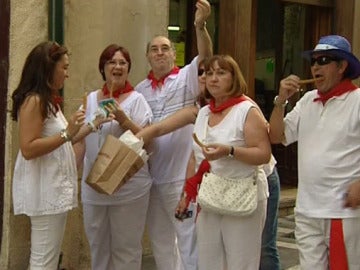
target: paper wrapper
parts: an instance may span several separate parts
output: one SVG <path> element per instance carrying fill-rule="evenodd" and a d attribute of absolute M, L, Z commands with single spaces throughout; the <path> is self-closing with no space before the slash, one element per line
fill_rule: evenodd
<path fill-rule="evenodd" d="M 117 191 L 123 185 L 142 167 L 149 157 L 143 147 L 143 142 L 134 136 L 131 131 L 127 131 L 118 139 L 111 135 L 107 135 L 105 142 L 100 150 L 92 168 L 86 180 L 86 183 L 99 192 L 110 195 Z"/>

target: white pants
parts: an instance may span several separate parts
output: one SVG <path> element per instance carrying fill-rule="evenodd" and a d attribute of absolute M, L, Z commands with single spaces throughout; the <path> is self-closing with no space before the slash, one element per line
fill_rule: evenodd
<path fill-rule="evenodd" d="M 30 263 L 29 270 L 56 270 L 59 262 L 59 257 L 61 249 L 62 242 L 66 224 L 67 212 L 65 213 L 57 214 L 53 215 L 33 216 L 30 217 L 31 225 L 31 246 Z"/>
<path fill-rule="evenodd" d="M 295 218 L 296 223 L 295 234 L 299 250 L 300 258 L 300 263 L 301 269 L 327 270 L 329 267 L 328 255 L 329 249 L 330 229 L 331 225 L 331 219 L 310 218 L 300 214 L 296 213 Z M 344 238 L 348 261 L 349 270 L 360 270 L 360 264 L 359 250 L 360 246 L 360 218 L 345 218 L 347 219 L 342 219 Z"/>
<path fill-rule="evenodd" d="M 237 217 L 225 215 L 220 215 L 202 210 L 200 211 L 196 225 L 198 239 L 199 259 L 199 270 L 252 270 L 259 269 L 261 250 L 261 243 L 262 231 L 265 223 L 267 200 L 262 200 L 258 202 L 258 206 L 254 213 L 248 216 L 241 217 Z"/>
<path fill-rule="evenodd" d="M 146 214 L 148 206 L 149 194 L 146 195 L 132 202 L 120 205 L 98 205 L 84 204 L 83 207 L 85 231 L 89 242 L 91 254 L 91 262 L 93 270 L 141 270 L 142 248 L 142 239 L 145 226 Z"/>
<path fill-rule="evenodd" d="M 148 230 L 153 253 L 157 268 L 157 270 L 177 270 L 181 269 L 190 270 L 197 270 L 197 251 L 196 246 L 195 223 L 196 209 L 195 205 L 191 205 L 193 212 L 193 217 L 186 219 L 182 222 L 178 221 L 174 216 L 176 207 L 179 201 L 184 182 L 182 181 L 175 182 L 157 185 L 153 185 L 151 189 L 149 207 L 147 221 Z M 179 259 L 180 252 L 181 262 Z"/>

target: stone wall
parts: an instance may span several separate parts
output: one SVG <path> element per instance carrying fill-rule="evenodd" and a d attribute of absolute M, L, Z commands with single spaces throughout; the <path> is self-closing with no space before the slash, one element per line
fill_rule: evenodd
<path fill-rule="evenodd" d="M 134 85 L 144 78 L 149 70 L 145 56 L 146 44 L 155 34 L 167 34 L 166 28 L 168 20 L 168 0 L 134 0 L 130 1 L 118 0 L 96 1 L 98 0 L 78 1 L 64 0 L 64 42 L 70 51 L 70 77 L 65 83 L 64 94 L 65 100 L 64 105 L 65 115 L 70 115 L 80 104 L 71 100 L 81 97 L 85 91 L 90 91 L 101 87 L 103 83 L 97 67 L 101 51 L 110 43 L 117 43 L 127 48 L 130 52 L 132 63 L 130 81 Z M 6 161 L 5 176 L 4 199 L 3 233 L 0 260 L 0 269 L 15 270 L 26 269 L 29 258 L 30 246 L 30 223 L 26 216 L 13 216 L 11 194 L 11 182 L 14 163 L 18 149 L 17 123 L 12 122 L 8 114 L 6 129 L 7 134 L 5 156 Z M 9 97 L 17 86 L 25 59 L 32 48 L 37 44 L 48 39 L 48 1 L 40 0 L 17 1 L 11 0 L 10 5 L 11 14 L 10 45 Z M 63 246 L 63 267 L 67 269 L 85 270 L 89 269 L 90 261 L 88 246 L 83 228 L 81 206 L 69 213 Z M 144 238 L 144 252 L 149 252 L 148 241 Z M 11 109 L 10 98 L 8 104 Z"/>

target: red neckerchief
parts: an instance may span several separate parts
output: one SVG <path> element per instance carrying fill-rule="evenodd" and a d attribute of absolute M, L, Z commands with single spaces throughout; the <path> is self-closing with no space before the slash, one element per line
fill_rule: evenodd
<path fill-rule="evenodd" d="M 319 90 L 317 91 L 318 97 L 316 97 L 313 101 L 315 102 L 320 101 L 324 104 L 323 105 L 331 98 L 335 96 L 340 96 L 345 93 L 355 90 L 359 87 L 355 85 L 349 80 L 347 79 L 341 82 L 336 86 L 332 89 L 326 93 L 321 93 Z"/>
<path fill-rule="evenodd" d="M 198 193 L 198 187 L 201 183 L 202 182 L 202 178 L 205 173 L 210 171 L 210 166 L 209 162 L 205 159 L 204 159 L 199 166 L 198 170 L 194 176 L 187 179 L 186 180 L 184 190 L 186 193 L 186 206 L 187 208 L 190 202 L 191 201 L 195 201 L 196 197 Z"/>
<path fill-rule="evenodd" d="M 152 70 L 149 73 L 147 77 L 151 82 L 152 89 L 156 89 L 158 87 L 164 84 L 165 79 L 169 76 L 174 74 L 178 74 L 180 69 L 176 66 L 174 66 L 172 70 L 168 74 L 161 78 L 159 80 L 154 77 L 154 74 Z"/>
<path fill-rule="evenodd" d="M 58 111 L 59 107 L 63 103 L 63 99 L 60 95 L 56 94 L 57 95 L 52 95 L 51 99 L 52 99 L 51 101 L 53 105 L 55 108 L 56 112 Z"/>
<path fill-rule="evenodd" d="M 348 265 L 346 249 L 344 241 L 343 228 L 342 219 L 332 219 L 331 222 L 330 237 L 329 258 L 329 262 L 330 270 L 348 270 Z"/>
<path fill-rule="evenodd" d="M 232 106 L 247 100 L 244 95 L 242 95 L 238 97 L 232 97 L 227 100 L 217 107 L 215 107 L 215 100 L 212 98 L 209 103 L 209 107 L 212 113 L 219 113 L 228 108 Z"/>
<path fill-rule="evenodd" d="M 119 88 L 116 90 L 112 92 L 112 97 L 117 98 L 122 94 L 127 93 L 133 91 L 133 89 L 132 85 L 127 81 L 126 80 L 124 88 Z M 110 95 L 110 92 L 108 88 L 106 83 L 105 83 L 102 89 L 103 95 L 105 96 Z"/>

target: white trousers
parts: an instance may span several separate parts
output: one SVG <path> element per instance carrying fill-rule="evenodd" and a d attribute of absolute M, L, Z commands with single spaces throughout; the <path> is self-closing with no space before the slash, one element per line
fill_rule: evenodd
<path fill-rule="evenodd" d="M 59 262 L 59 257 L 66 224 L 67 212 L 65 213 L 57 214 L 53 215 L 33 216 L 30 217 L 31 225 L 31 246 L 30 261 L 29 270 L 56 270 Z"/>
<path fill-rule="evenodd" d="M 328 256 L 330 235 L 331 219 L 309 218 L 296 212 L 295 219 L 296 223 L 295 234 L 299 250 L 300 258 L 300 265 L 303 270 L 311 269 L 316 270 L 329 270 L 329 265 Z M 349 270 L 360 270 L 360 258 L 359 254 L 360 246 L 360 218 L 347 218 L 342 219 L 344 238 L 348 261 Z"/>
<path fill-rule="evenodd" d="M 193 212 L 193 217 L 180 222 L 174 216 L 176 207 L 179 201 L 184 182 L 182 181 L 175 182 L 157 185 L 153 185 L 151 189 L 147 223 L 148 230 L 153 253 L 157 268 L 157 270 L 177 270 L 181 269 L 190 270 L 197 270 L 197 251 L 196 246 L 195 223 L 196 209 L 195 205 L 191 205 Z M 179 253 L 181 259 L 179 259 Z"/>
<path fill-rule="evenodd" d="M 120 205 L 98 205 L 84 204 L 83 209 L 85 230 L 90 247 L 92 270 L 140 270 L 142 257 L 142 239 L 145 226 L 146 214 L 148 206 L 149 193 L 134 201 Z"/>
<path fill-rule="evenodd" d="M 265 223 L 267 200 L 262 200 L 258 202 L 258 206 L 254 213 L 248 216 L 241 217 L 237 217 L 226 215 L 220 215 L 202 210 L 200 212 L 196 223 L 197 235 L 197 240 L 199 252 L 199 270 L 252 270 L 259 269 L 261 250 L 261 243 L 262 231 Z"/>

